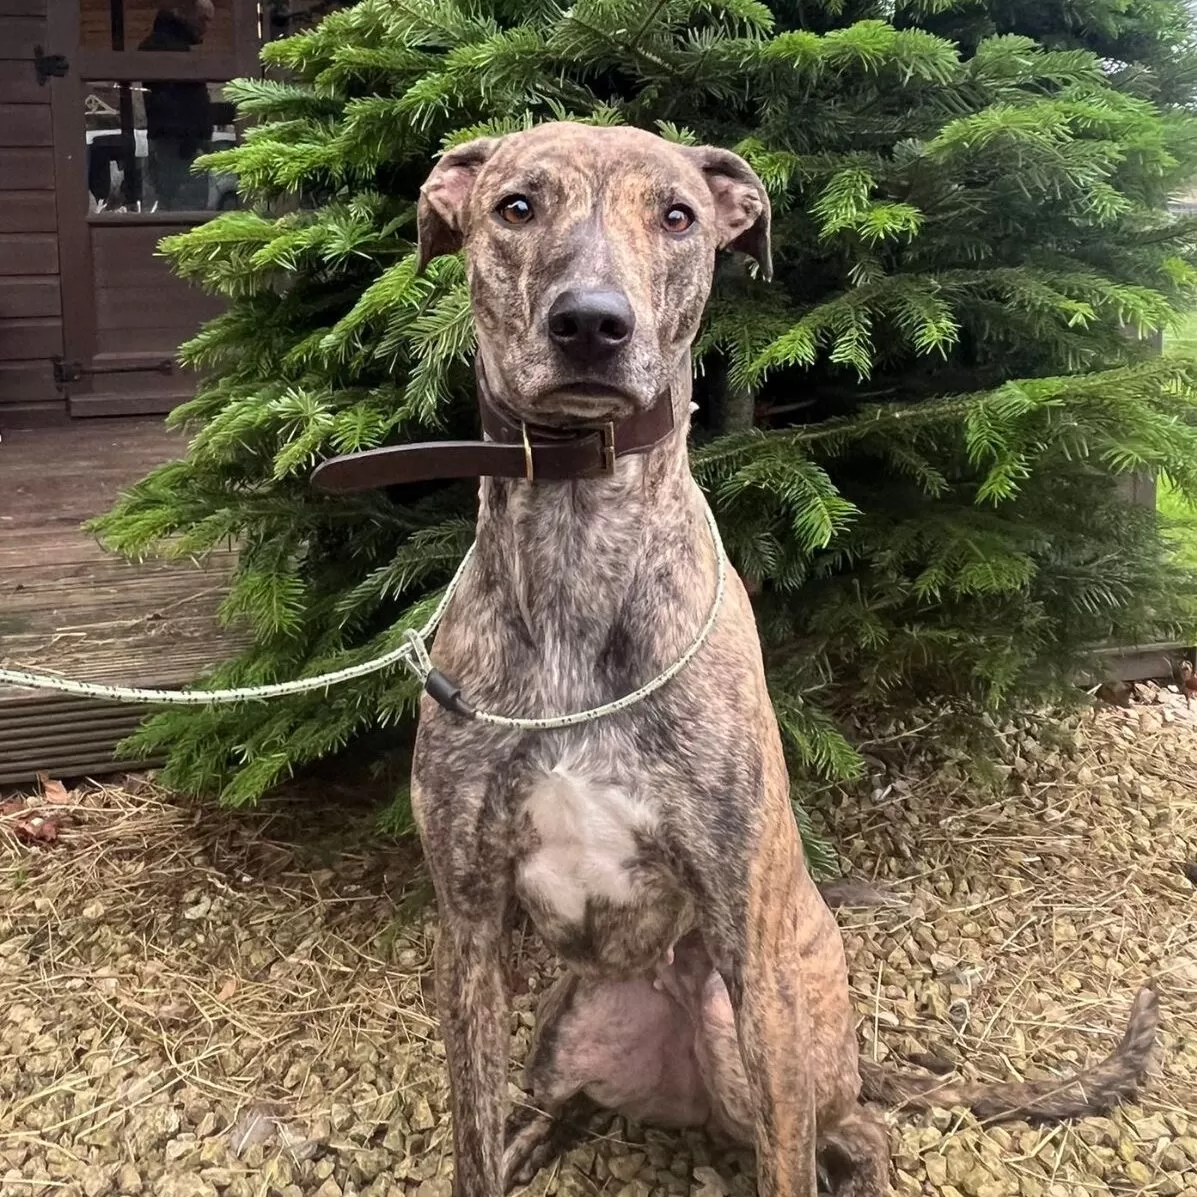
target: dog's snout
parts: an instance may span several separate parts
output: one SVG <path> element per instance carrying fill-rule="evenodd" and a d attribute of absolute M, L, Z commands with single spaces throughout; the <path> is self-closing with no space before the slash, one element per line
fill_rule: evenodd
<path fill-rule="evenodd" d="M 569 356 L 581 362 L 592 361 L 609 356 L 627 344 L 634 330 L 635 316 L 626 297 L 621 291 L 564 291 L 553 303 L 547 318 L 549 335 L 554 343 Z"/>

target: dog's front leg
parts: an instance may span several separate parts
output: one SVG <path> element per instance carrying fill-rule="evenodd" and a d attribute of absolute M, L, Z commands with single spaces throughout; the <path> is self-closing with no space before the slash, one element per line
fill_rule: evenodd
<path fill-rule="evenodd" d="M 508 999 L 504 978 L 501 921 L 484 925 L 443 913 L 436 949 L 436 973 L 439 1015 L 449 1075 L 455 1154 L 454 1197 L 501 1197 L 507 1074 L 509 1052 Z"/>
<path fill-rule="evenodd" d="M 725 977 L 733 1006 L 754 1124 L 759 1197 L 814 1197 L 816 1190 L 816 1098 L 812 1075 L 813 1051 L 811 1015 L 805 1000 L 799 963 L 803 956 L 798 934 L 799 886 L 804 879 L 796 871 L 787 846 L 774 841 L 757 862 L 748 898 L 742 937 Z"/>
<path fill-rule="evenodd" d="M 772 958 L 772 947 L 764 950 L 750 950 L 742 968 L 737 1026 L 753 1109 L 759 1197 L 814 1197 L 816 1190 L 816 1126 L 814 1097 L 807 1074 L 811 1042 L 808 1013 L 794 988 L 792 970 L 787 971 L 784 963 Z"/>

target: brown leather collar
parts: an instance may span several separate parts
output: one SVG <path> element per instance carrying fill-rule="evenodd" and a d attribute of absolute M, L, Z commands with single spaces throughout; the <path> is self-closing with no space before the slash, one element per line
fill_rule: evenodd
<path fill-rule="evenodd" d="M 482 425 L 487 441 L 444 441 L 387 446 L 331 458 L 317 467 L 310 480 L 320 490 L 342 493 L 431 480 L 489 476 L 544 481 L 560 481 L 612 475 L 617 458 L 647 452 L 663 442 L 675 428 L 671 391 L 665 390 L 650 409 L 602 426 L 569 430 L 527 425 L 501 407 L 492 395 L 478 366 L 478 398 Z"/>

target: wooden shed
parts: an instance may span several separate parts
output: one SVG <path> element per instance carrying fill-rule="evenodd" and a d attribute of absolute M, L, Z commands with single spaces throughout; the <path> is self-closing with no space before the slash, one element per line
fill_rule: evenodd
<path fill-rule="evenodd" d="M 162 427 L 161 416 L 194 392 L 194 380 L 175 361 L 177 346 L 220 308 L 214 300 L 174 277 L 156 249 L 161 238 L 206 220 L 238 202 L 233 178 L 189 171 L 193 157 L 238 136 L 221 90 L 230 78 L 256 73 L 261 42 L 305 24 L 321 4 L 301 0 L 0 0 L 0 663 L 139 685 L 181 685 L 227 651 L 214 618 L 228 564 L 133 566 L 107 556 L 78 528 L 82 520 L 105 509 L 121 488 L 179 452 L 182 444 Z M 66 772 L 100 769 L 141 713 L 127 708 L 0 687 L 0 784 L 29 780 L 38 768 Z"/>

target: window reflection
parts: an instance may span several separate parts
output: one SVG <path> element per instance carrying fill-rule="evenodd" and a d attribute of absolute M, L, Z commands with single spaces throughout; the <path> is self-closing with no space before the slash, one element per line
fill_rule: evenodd
<path fill-rule="evenodd" d="M 113 50 L 185 51 L 200 47 L 211 50 L 229 50 L 233 43 L 233 0 L 79 0 L 81 42 L 86 48 Z"/>
<path fill-rule="evenodd" d="M 218 211 L 238 206 L 235 177 L 219 172 L 192 172 L 193 163 L 200 155 L 235 144 L 234 107 L 223 99 L 224 84 L 185 80 L 138 83 L 90 83 L 86 98 L 87 177 L 91 214 L 169 211 Z"/>
<path fill-rule="evenodd" d="M 165 50 L 180 48 L 226 51 L 234 48 L 234 6 L 254 0 L 204 0 L 206 22 L 200 41 L 183 47 L 144 44 L 157 33 L 157 38 L 185 42 L 194 35 L 196 7 L 192 0 L 76 0 L 80 4 L 81 44 L 90 49 L 119 50 Z M 328 13 L 352 4 L 356 0 L 258 0 L 256 6 L 262 38 L 271 40 L 312 28 Z"/>
<path fill-rule="evenodd" d="M 337 9 L 349 6 L 354 0 L 265 0 L 263 7 L 264 37 L 268 40 L 280 38 L 312 28 L 327 14 Z"/>

